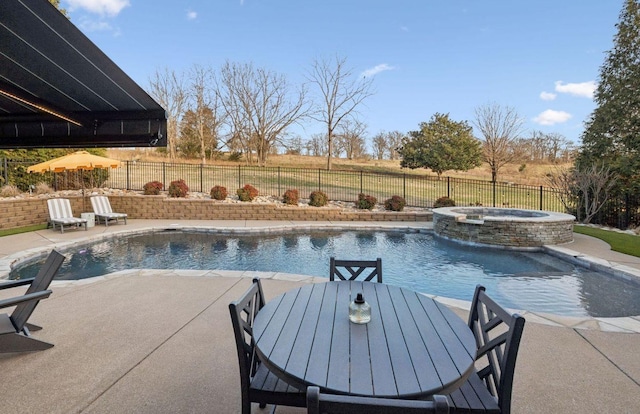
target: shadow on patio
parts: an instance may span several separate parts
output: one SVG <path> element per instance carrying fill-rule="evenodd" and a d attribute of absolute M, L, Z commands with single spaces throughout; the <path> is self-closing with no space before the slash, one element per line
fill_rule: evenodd
<path fill-rule="evenodd" d="M 203 277 L 204 272 L 133 271 L 112 275 L 89 282 L 54 282 L 52 297 L 41 302 L 31 320 L 45 329 L 35 333 L 35 337 L 54 343 L 56 347 L 43 352 L 1 355 L 0 361 L 3 383 L 0 393 L 3 401 L 3 413 L 47 412 L 52 413 L 193 413 L 206 412 L 235 413 L 240 411 L 239 373 L 227 304 L 242 294 L 252 281 L 250 277 Z M 518 413 L 581 412 L 629 412 L 640 406 L 640 361 L 636 352 L 640 347 L 640 334 L 602 332 L 594 330 L 581 330 L 528 323 L 524 332 L 514 382 L 513 411 Z M 310 278 L 299 281 L 277 280 L 277 276 L 263 281 L 266 297 L 271 298 L 303 283 L 323 280 Z M 305 410 L 280 407 L 278 413 L 301 413 Z M 457 313 L 466 319 L 466 312 L 455 309 Z"/>

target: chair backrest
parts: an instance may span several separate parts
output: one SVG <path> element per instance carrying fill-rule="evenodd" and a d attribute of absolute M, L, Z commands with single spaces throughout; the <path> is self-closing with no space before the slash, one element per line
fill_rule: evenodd
<path fill-rule="evenodd" d="M 484 382 L 488 389 L 497 399 L 502 413 L 509 413 L 510 409 L 513 379 L 519 345 L 526 319 L 517 314 L 510 314 L 486 294 L 484 286 L 478 285 L 475 291 L 470 314 L 468 324 L 473 333 L 477 343 L 476 364 L 479 376 Z"/>
<path fill-rule="evenodd" d="M 33 293 L 47 290 L 51 282 L 65 259 L 65 256 L 53 250 L 49 255 L 33 281 L 30 285 L 25 294 Z M 12 321 L 18 331 L 22 330 L 24 326 L 35 309 L 39 301 L 30 301 L 18 304 L 12 313 L 11 318 Z"/>
<path fill-rule="evenodd" d="M 239 362 L 241 382 L 241 387 L 243 395 L 248 394 L 250 383 L 257 369 L 259 361 L 255 351 L 255 342 L 253 336 L 253 323 L 259 311 L 265 305 L 264 296 L 259 278 L 254 278 L 251 287 L 237 300 L 229 304 L 229 308 L 233 327 Z"/>
<path fill-rule="evenodd" d="M 113 212 L 108 197 L 104 196 L 92 196 L 90 199 L 94 213 L 99 214 L 107 214 Z"/>
<path fill-rule="evenodd" d="M 54 220 L 73 217 L 73 213 L 71 207 L 69 199 L 61 198 L 54 198 L 47 200 L 48 207 L 50 219 Z"/>
<path fill-rule="evenodd" d="M 314 414 L 419 414 L 417 413 L 445 414 L 449 413 L 449 405 L 446 396 L 438 395 L 433 396 L 433 399 L 428 401 L 418 400 L 409 400 L 374 398 L 342 395 L 324 394 L 320 392 L 318 387 L 312 386 L 307 388 L 307 414 Z"/>
<path fill-rule="evenodd" d="M 371 261 L 353 260 L 336 260 L 333 256 L 330 259 L 330 281 L 334 281 L 336 277 L 341 280 L 355 280 L 362 275 L 365 281 L 370 281 L 375 277 L 377 282 L 382 283 L 382 270 L 381 257 Z"/>

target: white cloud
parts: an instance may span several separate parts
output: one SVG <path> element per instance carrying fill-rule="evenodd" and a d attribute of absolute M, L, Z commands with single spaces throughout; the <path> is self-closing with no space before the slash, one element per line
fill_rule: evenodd
<path fill-rule="evenodd" d="M 108 22 L 104 21 L 98 21 L 90 19 L 85 17 L 81 17 L 79 22 L 79 26 L 82 30 L 86 32 L 105 31 L 110 31 L 114 29 Z"/>
<path fill-rule="evenodd" d="M 66 0 L 69 6 L 69 10 L 73 11 L 77 9 L 83 9 L 91 13 L 93 13 L 113 17 L 117 15 L 126 7 L 130 6 L 129 0 Z"/>
<path fill-rule="evenodd" d="M 197 12 L 191 10 L 187 10 L 187 15 L 186 15 L 188 20 L 193 20 L 197 18 Z"/>
<path fill-rule="evenodd" d="M 375 66 L 375 67 L 364 70 L 361 75 L 363 77 L 370 77 L 374 76 L 379 73 L 385 71 L 393 70 L 396 68 L 394 67 L 389 65 L 385 63 L 386 64 L 380 64 Z"/>
<path fill-rule="evenodd" d="M 556 96 L 557 96 L 556 94 L 544 91 L 540 93 L 540 97 L 542 100 L 549 101 L 555 100 Z"/>
<path fill-rule="evenodd" d="M 566 122 L 573 117 L 568 112 L 562 111 L 558 111 L 549 109 L 544 111 L 532 120 L 541 125 L 549 126 L 557 124 Z"/>
<path fill-rule="evenodd" d="M 596 82 L 594 81 L 590 81 L 579 83 L 565 83 L 562 81 L 555 81 L 555 91 L 581 97 L 592 98 L 597 87 Z"/>
<path fill-rule="evenodd" d="M 86 33 L 91 32 L 96 32 L 100 31 L 105 32 L 111 32 L 114 37 L 118 37 L 122 34 L 120 28 L 112 26 L 110 23 L 102 19 L 96 20 L 90 18 L 86 16 L 81 16 L 78 25 L 81 30 Z"/>

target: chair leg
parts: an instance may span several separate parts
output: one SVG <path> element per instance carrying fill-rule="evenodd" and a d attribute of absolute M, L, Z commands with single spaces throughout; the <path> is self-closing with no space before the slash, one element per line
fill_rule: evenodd
<path fill-rule="evenodd" d="M 27 322 L 26 324 L 25 322 L 25 327 L 28 328 L 29 331 L 37 331 L 42 329 L 42 327 Z"/>
<path fill-rule="evenodd" d="M 10 334 L 0 335 L 0 353 L 26 352 L 30 352 L 44 350 L 52 347 L 55 345 L 42 341 L 17 333 L 12 333 Z"/>

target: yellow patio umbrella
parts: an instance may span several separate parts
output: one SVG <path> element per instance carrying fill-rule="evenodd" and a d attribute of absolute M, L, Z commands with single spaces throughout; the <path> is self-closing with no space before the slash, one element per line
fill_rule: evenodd
<path fill-rule="evenodd" d="M 42 173 L 49 172 L 61 172 L 71 170 L 92 170 L 96 168 L 116 168 L 120 166 L 121 161 L 91 154 L 86 151 L 78 151 L 73 153 L 44 162 L 28 167 L 27 172 L 34 172 Z"/>
<path fill-rule="evenodd" d="M 27 170 L 30 173 L 35 172 L 39 173 L 73 171 L 77 170 L 84 171 L 89 171 L 98 168 L 106 169 L 111 168 L 118 168 L 122 163 L 118 160 L 112 159 L 95 155 L 85 151 L 76 151 L 76 152 L 44 162 L 28 167 Z M 84 209 L 84 180 L 81 179 L 82 184 L 83 204 Z"/>

